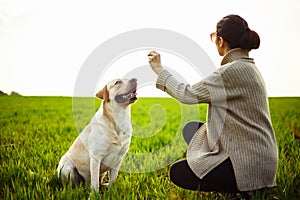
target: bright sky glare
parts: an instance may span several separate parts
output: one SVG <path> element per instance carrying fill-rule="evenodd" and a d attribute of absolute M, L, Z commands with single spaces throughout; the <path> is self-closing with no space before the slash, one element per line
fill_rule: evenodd
<path fill-rule="evenodd" d="M 214 31 L 216 23 L 224 16 L 230 14 L 237 14 L 245 18 L 251 28 L 260 34 L 261 40 L 261 47 L 251 52 L 250 56 L 254 58 L 265 80 L 269 96 L 300 96 L 300 68 L 298 62 L 298 49 L 300 45 L 300 18 L 299 14 L 300 6 L 300 1 L 294 0 L 236 1 L 226 1 L 222 0 L 206 1 L 192 0 L 188 1 L 162 0 L 143 1 L 139 0 L 118 1 L 114 0 L 108 1 L 89 0 L 85 1 L 57 0 L 48 1 L 28 0 L 24 1 L 6 0 L 0 0 L 0 90 L 9 93 L 14 90 L 24 95 L 42 96 L 40 95 L 72 96 L 77 76 L 84 62 L 92 51 L 104 42 L 114 36 L 129 31 L 142 28 L 156 28 L 172 30 L 188 37 L 200 45 L 218 67 L 221 59 L 209 38 L 209 34 Z M 99 85 L 95 86 L 95 90 L 104 86 L 106 81 L 122 76 L 127 73 L 118 66 L 129 67 L 147 65 L 148 60 L 146 51 L 140 51 L 121 58 L 112 64 L 104 77 L 99 80 Z M 183 76 L 192 84 L 200 80 L 200 76 L 195 76 L 192 70 L 186 71 L 187 67 L 177 67 L 188 64 L 173 55 L 162 53 L 162 63 L 172 68 Z M 139 95 L 146 96 L 156 96 L 163 95 L 156 88 L 151 86 L 140 89 Z"/>

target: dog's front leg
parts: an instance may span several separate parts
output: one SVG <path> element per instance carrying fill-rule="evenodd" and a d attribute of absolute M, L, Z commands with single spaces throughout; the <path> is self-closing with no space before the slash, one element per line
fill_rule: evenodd
<path fill-rule="evenodd" d="M 93 157 L 91 157 L 90 160 L 90 166 L 91 182 L 91 186 L 94 190 L 95 192 L 99 192 L 99 182 L 100 170 L 101 160 L 99 160 Z"/>
<path fill-rule="evenodd" d="M 117 167 L 112 168 L 110 171 L 109 185 L 109 189 L 115 181 L 117 177 L 118 173 L 122 160 L 115 166 Z"/>

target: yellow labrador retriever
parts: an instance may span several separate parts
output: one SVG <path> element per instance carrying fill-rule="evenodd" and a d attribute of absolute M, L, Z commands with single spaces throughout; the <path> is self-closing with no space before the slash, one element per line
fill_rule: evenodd
<path fill-rule="evenodd" d="M 76 139 L 68 151 L 62 157 L 57 168 L 58 176 L 64 181 L 70 181 L 74 185 L 84 181 L 89 182 L 91 186 L 95 191 L 99 191 L 99 185 L 106 172 L 110 171 L 109 186 L 116 180 L 117 174 L 124 156 L 127 152 L 130 145 L 132 133 L 132 128 L 130 116 L 130 104 L 137 100 L 136 95 L 137 83 L 136 79 L 118 79 L 111 81 L 100 91 L 95 95 L 99 98 L 103 99 L 99 109 L 89 123 Z"/>

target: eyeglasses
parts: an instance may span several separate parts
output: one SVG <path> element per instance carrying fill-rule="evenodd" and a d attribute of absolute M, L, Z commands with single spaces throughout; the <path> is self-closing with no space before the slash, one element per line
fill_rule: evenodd
<path fill-rule="evenodd" d="M 218 34 L 218 32 L 214 32 L 210 34 L 210 37 L 211 41 L 215 43 L 217 38 L 219 37 Z"/>

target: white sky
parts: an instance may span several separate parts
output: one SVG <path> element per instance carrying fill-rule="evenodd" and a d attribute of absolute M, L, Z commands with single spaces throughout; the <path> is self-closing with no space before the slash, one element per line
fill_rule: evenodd
<path fill-rule="evenodd" d="M 11 0 L 0 0 L 0 90 L 9 93 L 13 90 L 25 95 L 51 95 L 72 96 L 77 76 L 84 62 L 93 50 L 106 41 L 116 35 L 139 28 L 157 28 L 173 30 L 188 37 L 200 45 L 208 54 L 217 66 L 221 59 L 209 38 L 209 34 L 214 31 L 216 23 L 224 16 L 230 14 L 238 14 L 246 19 L 251 29 L 257 31 L 261 38 L 261 45 L 260 49 L 252 51 L 250 56 L 254 58 L 265 80 L 269 96 L 300 96 L 300 67 L 298 63 L 300 41 L 299 37 L 300 33 L 300 0 L 271 0 L 263 1 L 259 0 L 249 1 L 235 0 L 227 1 L 221 0 L 207 1 L 191 0 L 187 1 L 165 0 L 156 0 L 148 1 L 136 0 L 118 1 L 114 0 L 106 1 L 94 0 L 77 1 L 67 0 L 36 1 L 24 0 L 17 1 Z M 147 52 L 142 51 L 121 58 L 114 63 L 108 71 L 107 79 L 116 78 L 124 73 L 116 66 L 123 65 L 139 66 L 147 64 Z M 198 81 L 198 76 L 189 76 L 186 70 L 177 67 L 175 63 L 185 63 L 177 57 L 162 52 L 162 63 L 173 68 L 192 83 Z M 140 95 L 149 96 L 154 96 L 157 89 L 153 87 L 141 91 Z M 101 88 L 104 83 L 100 82 L 95 88 Z"/>

